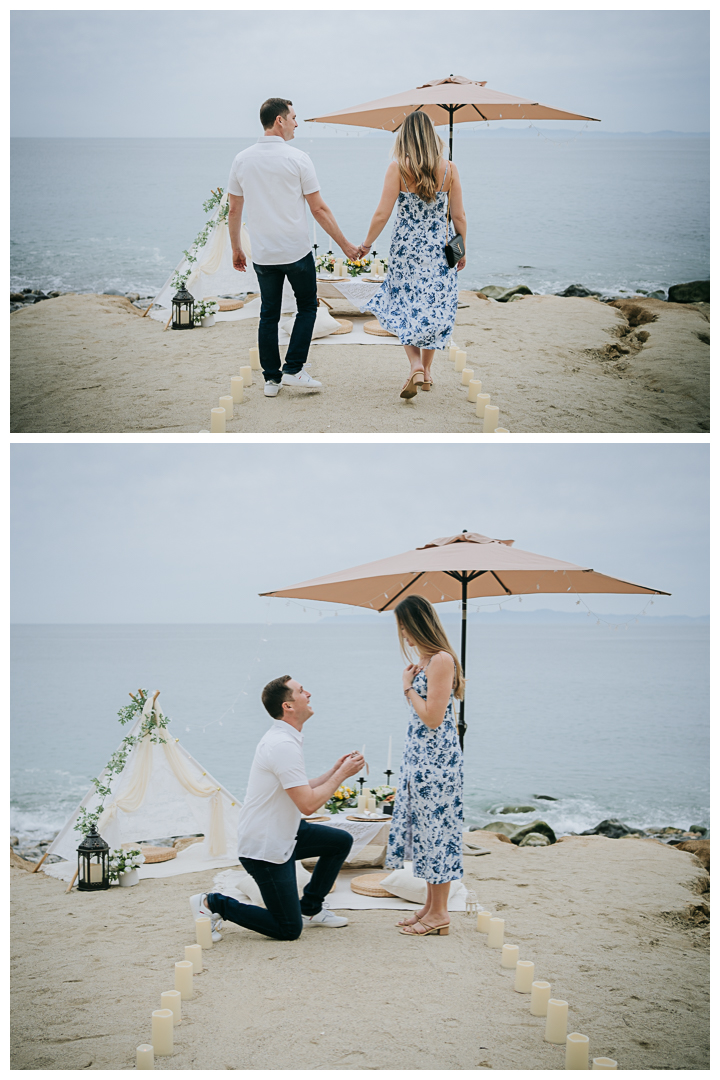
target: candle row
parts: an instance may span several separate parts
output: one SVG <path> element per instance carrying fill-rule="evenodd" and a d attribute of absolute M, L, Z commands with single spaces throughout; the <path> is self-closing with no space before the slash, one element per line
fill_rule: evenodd
<path fill-rule="evenodd" d="M 261 370 L 258 347 L 251 347 L 249 351 L 250 357 L 250 364 L 239 369 L 239 375 L 230 378 L 230 394 L 220 397 L 218 407 L 211 409 L 210 420 L 210 433 L 226 433 L 226 423 L 234 419 L 234 405 L 242 403 L 244 399 L 244 387 L 252 385 L 253 380 L 252 375 L 253 370 Z"/>
<path fill-rule="evenodd" d="M 476 417 L 483 419 L 483 433 L 509 433 L 507 428 L 498 427 L 499 413 L 499 407 L 490 404 L 490 395 L 482 392 L 482 384 L 480 380 L 474 378 L 474 370 L 466 367 L 467 354 L 452 344 L 449 349 L 449 358 L 454 364 L 455 370 L 461 374 L 462 384 L 468 387 L 467 399 L 476 404 Z"/>
<path fill-rule="evenodd" d="M 566 1046 L 565 1069 L 589 1069 L 589 1038 L 579 1033 L 567 1033 L 568 1003 L 562 1000 L 551 998 L 551 983 L 534 979 L 534 962 L 519 959 L 519 946 L 504 942 L 505 921 L 482 909 L 477 916 L 477 931 L 488 935 L 486 943 L 490 948 L 501 949 L 501 968 L 515 970 L 514 988 L 516 992 L 530 994 L 530 1012 L 532 1016 L 546 1017 L 545 1041 Z M 617 1069 L 617 1062 L 609 1058 L 600 1057 L 593 1059 L 592 1069 Z"/>
<path fill-rule="evenodd" d="M 152 1012 L 151 1043 L 139 1045 L 136 1050 L 136 1069 L 154 1069 L 155 1056 L 167 1056 L 172 1055 L 174 1048 L 173 1028 L 182 1022 L 181 1001 L 194 998 L 193 975 L 203 972 L 202 949 L 213 947 L 211 920 L 207 917 L 202 917 L 196 920 L 196 944 L 185 946 L 185 960 L 174 963 L 175 989 L 162 992 L 160 996 L 161 1008 Z"/>

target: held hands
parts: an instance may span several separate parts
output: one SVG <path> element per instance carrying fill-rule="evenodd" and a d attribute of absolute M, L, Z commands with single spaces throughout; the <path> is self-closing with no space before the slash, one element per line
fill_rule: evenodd
<path fill-rule="evenodd" d="M 241 248 L 240 249 L 234 250 L 232 254 L 232 260 L 234 269 L 241 272 L 245 272 L 247 268 L 247 260 L 245 254 Z"/>
<path fill-rule="evenodd" d="M 357 246 L 347 243 L 341 245 L 343 251 L 348 259 L 355 260 L 362 257 L 362 246 Z"/>
<path fill-rule="evenodd" d="M 420 666 L 416 664 L 409 664 L 404 670 L 402 676 L 403 691 L 406 692 L 412 685 L 414 678 L 420 669 Z"/>
<path fill-rule="evenodd" d="M 357 752 L 353 752 L 344 756 L 338 763 L 340 773 L 343 780 L 351 776 L 359 773 L 364 769 L 366 764 L 363 755 Z"/>

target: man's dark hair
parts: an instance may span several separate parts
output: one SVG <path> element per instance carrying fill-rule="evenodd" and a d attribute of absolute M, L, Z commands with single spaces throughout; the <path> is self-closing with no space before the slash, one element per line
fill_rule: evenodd
<path fill-rule="evenodd" d="M 267 130 L 273 127 L 277 116 L 288 116 L 289 108 L 293 103 L 289 100 L 275 97 L 266 100 L 262 105 L 260 109 L 260 119 L 263 129 Z"/>
<path fill-rule="evenodd" d="M 291 701 L 293 697 L 293 691 L 286 685 L 292 677 L 288 675 L 273 680 L 264 687 L 261 697 L 263 705 L 269 714 L 275 719 L 282 719 L 283 713 L 283 703 L 287 701 Z"/>

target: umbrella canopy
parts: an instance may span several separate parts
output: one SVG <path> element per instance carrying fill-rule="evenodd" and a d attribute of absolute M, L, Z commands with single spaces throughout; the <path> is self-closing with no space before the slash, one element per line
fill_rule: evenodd
<path fill-rule="evenodd" d="M 452 158 L 452 138 L 454 122 L 502 120 L 596 120 L 594 118 L 561 110 L 527 99 L 489 89 L 484 81 L 474 81 L 461 76 L 452 75 L 388 97 L 346 108 L 325 116 L 310 118 L 308 122 L 318 122 L 377 128 L 395 132 L 409 113 L 420 110 L 424 111 L 436 126 L 450 124 L 450 158 Z"/>
<path fill-rule="evenodd" d="M 439 538 L 411 551 L 260 595 L 324 601 L 365 607 L 379 611 L 392 610 L 407 594 L 421 594 L 433 603 L 461 600 L 462 613 L 461 664 L 465 670 L 467 603 L 469 598 L 541 593 L 596 593 L 666 595 L 671 594 L 605 575 L 593 569 L 513 548 L 514 541 L 493 539 L 480 534 L 465 531 L 454 536 Z M 460 733 L 462 742 L 465 728 L 463 700 L 460 706 Z"/>

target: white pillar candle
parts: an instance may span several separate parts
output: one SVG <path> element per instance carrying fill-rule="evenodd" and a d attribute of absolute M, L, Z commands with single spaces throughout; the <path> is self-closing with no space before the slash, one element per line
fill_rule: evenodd
<path fill-rule="evenodd" d="M 496 427 L 495 432 L 496 433 L 509 433 L 509 430 L 505 428 L 501 427 Z"/>
<path fill-rule="evenodd" d="M 224 433 L 226 430 L 226 413 L 224 408 L 217 407 L 212 409 L 211 410 L 210 433 Z"/>
<path fill-rule="evenodd" d="M 468 384 L 468 394 L 467 399 L 471 402 L 476 402 L 478 393 L 481 392 L 482 386 L 482 382 L 477 379 L 471 379 Z"/>
<path fill-rule="evenodd" d="M 185 952 L 184 959 L 193 963 L 193 974 L 198 974 L 202 973 L 203 969 L 202 948 L 200 944 L 185 946 Z"/>
<path fill-rule="evenodd" d="M 244 399 L 244 380 L 242 376 L 231 377 L 231 392 L 233 403 L 242 403 Z"/>
<path fill-rule="evenodd" d="M 530 1009 L 531 1015 L 538 1016 L 547 1016 L 547 1004 L 550 997 L 551 989 L 551 983 L 544 981 L 533 981 L 531 989 L 531 994 Z"/>
<path fill-rule="evenodd" d="M 563 1045 L 566 1043 L 567 1031 L 568 1002 L 562 1000 L 550 998 L 547 1005 L 547 1014 L 545 1034 L 545 1041 Z"/>
<path fill-rule="evenodd" d="M 473 370 L 468 368 L 464 368 L 461 373 L 462 385 L 469 386 L 471 380 L 473 376 L 474 372 Z"/>
<path fill-rule="evenodd" d="M 376 801 L 374 795 L 368 795 L 366 798 L 366 810 L 373 815 L 376 811 Z"/>
<path fill-rule="evenodd" d="M 454 361 L 455 371 L 460 372 L 465 368 L 467 355 L 465 351 L 458 349 L 455 355 Z"/>
<path fill-rule="evenodd" d="M 392 738 L 390 735 L 389 739 L 388 748 L 387 771 L 391 771 L 392 742 Z"/>
<path fill-rule="evenodd" d="M 367 807 L 367 795 L 363 794 L 359 794 L 357 798 L 357 810 L 359 814 L 365 811 Z"/>
<path fill-rule="evenodd" d="M 606 1057 L 593 1058 L 592 1066 L 592 1070 L 600 1070 L 617 1069 L 617 1061 Z"/>
<path fill-rule="evenodd" d="M 154 1057 L 153 1046 L 150 1044 L 142 1044 L 137 1047 L 136 1054 L 136 1069 L 154 1069 Z"/>
<path fill-rule="evenodd" d="M 476 416 L 483 419 L 486 406 L 490 403 L 490 394 L 478 392 L 476 398 Z"/>
<path fill-rule="evenodd" d="M 587 1070 L 589 1067 L 589 1038 L 579 1033 L 572 1033 L 567 1036 L 566 1043 L 565 1069 L 580 1069 Z"/>
<path fill-rule="evenodd" d="M 239 375 L 243 377 L 244 382 L 244 386 L 252 386 L 252 368 L 249 366 L 244 366 L 239 369 Z"/>
<path fill-rule="evenodd" d="M 482 910 L 478 912 L 477 919 L 477 924 L 476 928 L 479 933 L 488 933 L 489 929 L 489 921 L 492 916 L 490 911 Z"/>
<path fill-rule="evenodd" d="M 490 433 L 494 432 L 497 426 L 499 414 L 499 410 L 498 406 L 486 404 L 484 414 L 483 433 Z"/>
<path fill-rule="evenodd" d="M 505 924 L 503 919 L 494 917 L 489 920 L 489 928 L 488 932 L 487 945 L 491 948 L 501 949 L 504 942 L 504 928 Z"/>
<path fill-rule="evenodd" d="M 229 420 L 233 420 L 234 416 L 233 405 L 233 399 L 231 395 L 226 395 L 219 398 L 219 407 L 225 409 L 226 415 L 226 422 Z"/>
<path fill-rule="evenodd" d="M 449 354 L 448 359 L 454 364 L 457 351 L 458 351 L 458 346 L 454 344 L 449 345 Z"/>
<path fill-rule="evenodd" d="M 98 883 L 102 881 L 103 875 L 103 869 L 101 864 L 97 862 L 91 862 L 89 866 L 89 879 L 91 883 Z"/>
<path fill-rule="evenodd" d="M 179 311 L 179 324 L 181 325 L 189 323 L 189 311 L 184 308 Z"/>
<path fill-rule="evenodd" d="M 259 348 L 256 346 L 249 349 L 250 366 L 252 370 L 261 370 L 261 367 L 259 355 Z"/>
<path fill-rule="evenodd" d="M 211 921 L 209 917 L 201 917 L 195 920 L 196 932 L 196 942 L 203 949 L 210 949 L 213 947 L 211 926 Z"/>
<path fill-rule="evenodd" d="M 173 1012 L 169 1009 L 161 1009 L 152 1012 L 152 1045 L 155 1056 L 167 1056 L 173 1054 Z"/>
<path fill-rule="evenodd" d="M 504 968 L 515 969 L 519 956 L 519 946 L 510 944 L 503 944 L 501 959 L 501 966 Z"/>
<path fill-rule="evenodd" d="M 190 1000 L 193 996 L 193 965 L 191 961 L 181 961 L 175 963 L 175 989 L 180 992 L 182 1000 Z"/>
<path fill-rule="evenodd" d="M 181 1006 L 181 993 L 177 990 L 171 990 L 161 993 L 160 997 L 161 1009 L 170 1009 L 173 1013 L 173 1018 L 175 1027 L 182 1021 Z"/>
<path fill-rule="evenodd" d="M 528 994 L 531 993 L 534 974 L 534 963 L 530 961 L 517 960 L 515 983 L 514 988 L 516 992 Z"/>

